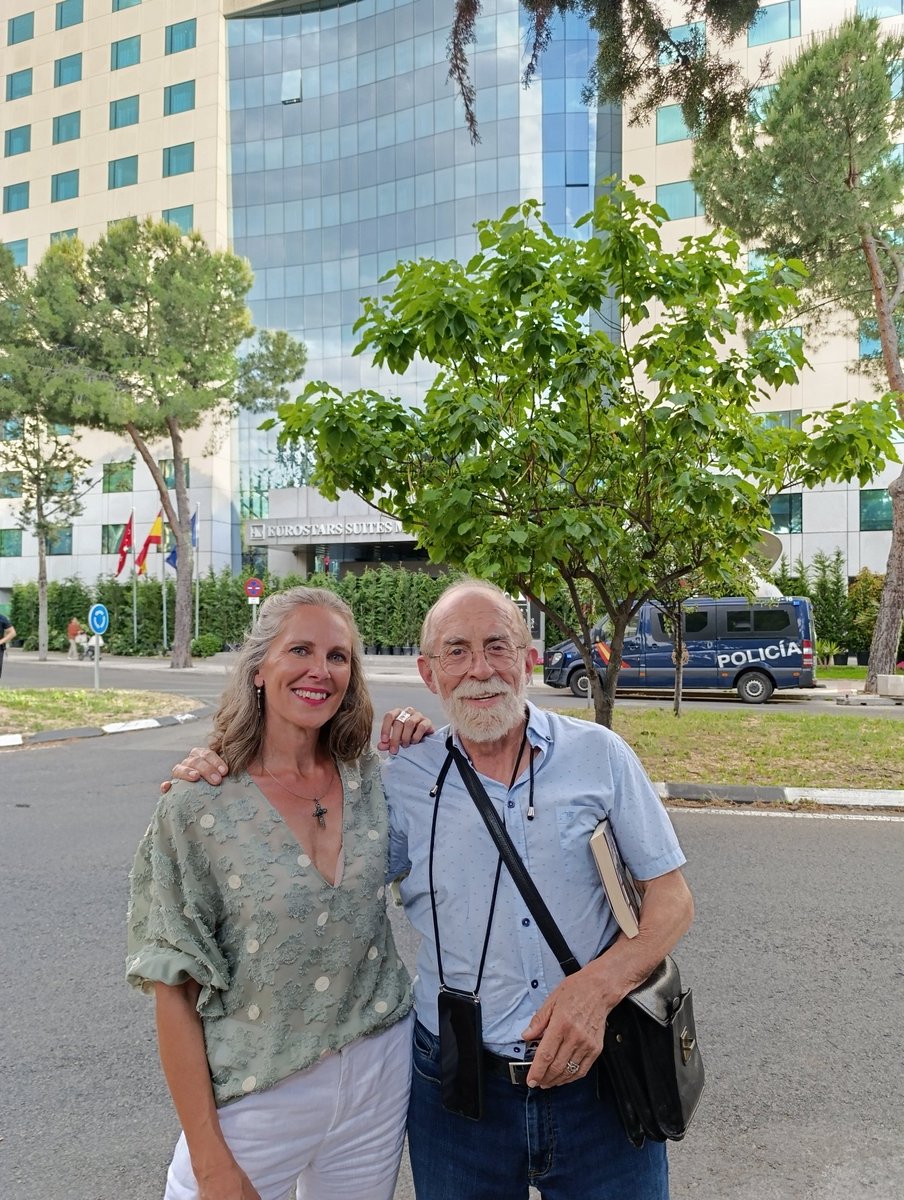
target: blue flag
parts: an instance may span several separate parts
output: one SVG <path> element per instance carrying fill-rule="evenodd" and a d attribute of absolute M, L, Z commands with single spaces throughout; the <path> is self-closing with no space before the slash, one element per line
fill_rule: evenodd
<path fill-rule="evenodd" d="M 175 543 L 172 548 L 166 556 L 165 560 L 166 564 L 176 570 L 177 562 L 177 553 L 178 547 Z M 197 514 L 197 510 L 192 516 L 190 525 L 191 535 L 191 544 L 193 549 L 197 548 L 196 524 Z"/>

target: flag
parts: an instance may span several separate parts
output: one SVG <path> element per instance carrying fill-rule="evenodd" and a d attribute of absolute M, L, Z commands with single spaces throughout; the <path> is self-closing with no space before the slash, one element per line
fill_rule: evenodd
<path fill-rule="evenodd" d="M 168 565 L 176 570 L 177 564 L 178 544 L 174 543 L 165 560 Z M 197 511 L 191 516 L 190 529 L 191 545 L 194 550 L 197 546 L 196 531 L 196 527 Z"/>
<path fill-rule="evenodd" d="M 133 516 L 131 515 L 123 530 L 117 550 L 119 557 L 116 573 L 117 576 L 121 573 L 127 560 L 128 551 L 133 548 Z"/>
<path fill-rule="evenodd" d="M 150 531 L 143 545 L 136 558 L 136 563 L 139 574 L 146 574 L 146 559 L 151 545 L 161 546 L 163 534 L 162 509 L 153 523 Z"/>

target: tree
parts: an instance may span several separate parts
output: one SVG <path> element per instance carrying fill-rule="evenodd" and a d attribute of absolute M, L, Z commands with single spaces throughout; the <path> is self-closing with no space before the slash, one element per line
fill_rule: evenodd
<path fill-rule="evenodd" d="M 609 723 L 625 628 L 642 604 L 693 572 L 715 587 L 760 540 L 760 527 L 769 520 L 766 496 L 787 484 L 863 474 L 889 449 L 889 406 L 883 401 L 820 414 L 808 430 L 768 429 L 751 407 L 767 389 L 796 378 L 803 352 L 793 336 L 735 337 L 743 324 L 773 326 L 795 298 L 793 267 L 777 267 L 772 279 L 742 272 L 737 245 L 714 236 L 686 240 L 678 256 L 661 249 L 662 209 L 644 202 L 624 184 L 597 202 L 590 238 L 559 237 L 544 223 L 534 200 L 478 226 L 480 250 L 467 265 L 424 260 L 396 265 L 394 290 L 386 297 L 365 299 L 358 351 L 400 374 L 418 357 L 437 368 L 422 409 L 409 411 L 400 400 L 367 390 L 344 394 L 329 384 L 313 381 L 296 403 L 279 408 L 285 439 L 311 438 L 317 454 L 315 481 L 330 497 L 347 488 L 398 519 L 438 563 L 472 572 L 529 597 L 583 650 L 598 721 Z M 603 689 L 590 663 L 590 628 L 584 588 L 612 621 L 612 656 Z M 602 315 L 613 293 L 621 299 L 621 328 L 607 333 Z M 561 583 L 570 594 L 572 617 L 544 600 Z"/>
<path fill-rule="evenodd" d="M 38 659 L 46 661 L 48 646 L 47 552 L 50 542 L 75 517 L 83 511 L 82 495 L 91 486 L 86 477 L 89 461 L 78 453 L 70 430 L 55 424 L 52 419 L 52 389 L 48 388 L 47 363 L 28 335 L 32 299 L 31 288 L 24 272 L 15 267 L 6 250 L 0 247 L 0 414 L 5 436 L 0 442 L 0 467 L 7 479 L 1 494 L 22 497 L 17 524 L 35 535 L 38 553 Z"/>
<path fill-rule="evenodd" d="M 248 264 L 229 251 L 212 251 L 197 232 L 183 237 L 175 225 L 147 221 L 121 221 L 87 249 L 76 238 L 52 245 L 36 269 L 35 288 L 40 302 L 36 318 L 39 335 L 56 354 L 80 373 L 81 386 L 60 398 L 63 417 L 73 423 L 129 435 L 157 485 L 162 507 L 177 544 L 177 579 L 171 666 L 191 666 L 192 606 L 191 512 L 185 476 L 184 433 L 208 418 L 221 419 L 241 407 L 271 409 L 288 395 L 284 385 L 300 377 L 305 361 L 305 348 L 283 332 L 254 331 L 244 302 L 253 280 Z M 163 437 L 170 441 L 173 467 L 172 484 L 167 482 L 150 445 Z"/>
<path fill-rule="evenodd" d="M 814 38 L 798 58 L 786 67 L 767 101 L 756 111 L 726 127 L 720 136 L 696 148 L 693 178 L 711 221 L 731 227 L 745 239 L 773 253 L 802 257 L 810 272 L 806 285 L 812 320 L 839 305 L 860 320 L 868 318 L 879 339 L 886 384 L 904 423 L 904 372 L 901 355 L 904 279 L 900 210 L 904 194 L 904 168 L 897 143 L 904 123 L 904 94 L 901 87 L 904 38 L 897 34 L 879 35 L 878 19 L 855 16 L 824 37 Z M 872 642 L 866 690 L 875 693 L 878 674 L 893 672 L 904 614 L 904 472 L 888 486 L 892 507 L 892 537 L 882 597 Z"/>
<path fill-rule="evenodd" d="M 598 52 L 583 95 L 587 103 L 618 103 L 634 98 L 633 124 L 643 123 L 658 106 L 670 101 L 679 103 L 689 130 L 707 135 L 747 109 L 751 86 L 734 58 L 724 55 L 733 40 L 753 25 L 760 7 L 759 0 L 683 0 L 684 23 L 666 21 L 656 0 L 522 0 L 530 22 L 528 63 L 524 73 L 525 87 L 533 79 L 552 34 L 552 23 L 557 13 L 573 12 L 584 16 L 598 36 Z M 453 24 L 448 43 L 449 71 L 464 104 L 466 122 L 473 140 L 479 140 L 475 107 L 477 94 L 469 72 L 468 45 L 476 41 L 476 24 L 481 12 L 481 0 L 456 0 Z M 768 70 L 768 55 L 759 66 L 762 75 Z"/>

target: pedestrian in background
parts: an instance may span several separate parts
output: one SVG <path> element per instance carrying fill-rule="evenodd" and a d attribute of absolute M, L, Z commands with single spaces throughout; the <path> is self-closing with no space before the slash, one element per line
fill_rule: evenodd
<path fill-rule="evenodd" d="M 83 632 L 81 623 L 73 616 L 70 620 L 67 626 L 67 636 L 69 645 L 67 658 L 71 660 L 76 660 L 79 658 L 77 638 Z"/>
<path fill-rule="evenodd" d="M 0 613 L 0 675 L 2 675 L 3 660 L 6 645 L 10 643 L 16 636 L 16 631 L 10 620 L 2 613 Z"/>

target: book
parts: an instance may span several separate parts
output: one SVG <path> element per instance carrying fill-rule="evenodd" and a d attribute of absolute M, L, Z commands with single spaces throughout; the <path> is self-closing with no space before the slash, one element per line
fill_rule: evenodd
<path fill-rule="evenodd" d="M 622 858 L 609 820 L 605 817 L 597 826 L 590 838 L 590 847 L 613 915 L 627 937 L 634 938 L 639 931 L 640 899 L 632 877 Z"/>

